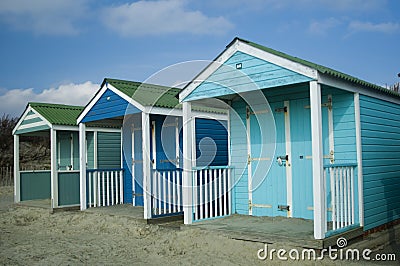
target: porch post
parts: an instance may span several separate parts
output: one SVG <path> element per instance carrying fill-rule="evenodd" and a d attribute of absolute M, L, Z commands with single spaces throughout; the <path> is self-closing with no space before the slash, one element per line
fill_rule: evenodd
<path fill-rule="evenodd" d="M 79 126 L 79 143 L 80 165 L 80 209 L 84 211 L 87 207 L 87 197 L 86 193 L 87 187 L 86 189 L 87 184 L 86 179 L 86 132 L 86 126 L 84 123 L 80 123 Z"/>
<path fill-rule="evenodd" d="M 192 191 L 192 167 L 193 155 L 192 150 L 194 143 L 192 124 L 193 123 L 192 118 L 191 103 L 187 102 L 183 102 L 183 178 L 182 185 L 184 218 L 184 224 L 191 224 L 193 219 L 193 213 L 192 204 L 193 198 Z"/>
<path fill-rule="evenodd" d="M 57 131 L 51 127 L 50 132 L 50 136 L 51 150 L 50 148 L 51 156 L 51 208 L 57 208 L 58 206 L 58 182 L 57 151 Z"/>
<path fill-rule="evenodd" d="M 359 93 L 354 93 L 354 100 L 355 116 L 356 138 L 356 146 L 357 160 L 358 192 L 358 197 L 359 205 L 358 203 L 359 215 L 359 220 L 360 226 L 364 226 L 364 221 L 363 188 L 363 175 L 362 160 L 361 129 L 360 112 L 360 108 Z"/>
<path fill-rule="evenodd" d="M 143 160 L 143 184 L 144 206 L 144 219 L 148 219 L 152 218 L 151 211 L 151 192 L 150 188 L 151 184 L 150 175 L 151 177 L 150 145 L 150 117 L 149 113 L 142 112 L 142 146 L 143 156 L 142 154 Z"/>
<path fill-rule="evenodd" d="M 20 178 L 19 159 L 19 135 L 14 135 L 14 201 L 15 203 L 19 203 L 20 201 Z"/>
<path fill-rule="evenodd" d="M 323 239 L 325 236 L 326 212 L 324 179 L 323 170 L 323 157 L 322 134 L 322 122 L 321 99 L 321 88 L 317 81 L 310 81 L 310 96 L 311 118 L 312 151 L 312 162 L 313 184 L 314 225 L 314 239 Z"/>

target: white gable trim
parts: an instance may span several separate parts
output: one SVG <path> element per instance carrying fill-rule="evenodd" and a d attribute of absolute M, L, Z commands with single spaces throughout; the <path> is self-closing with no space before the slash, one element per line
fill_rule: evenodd
<path fill-rule="evenodd" d="M 300 74 L 308 77 L 315 80 L 317 79 L 317 73 L 318 71 L 312 68 L 305 66 L 301 64 L 279 56 L 272 54 L 254 47 L 244 42 L 241 42 L 237 44 L 238 49 L 237 50 L 261 59 L 271 63 L 287 69 Z"/>
<path fill-rule="evenodd" d="M 182 102 L 188 96 L 205 80 L 213 73 L 224 63 L 237 51 L 237 47 L 240 40 L 236 40 L 234 44 L 233 44 L 229 47 L 221 54 L 209 65 L 196 77 L 190 82 L 184 90 L 180 92 L 179 97 L 179 101 Z"/>
<path fill-rule="evenodd" d="M 136 101 L 132 98 L 133 94 L 132 96 L 128 96 L 119 90 L 114 87 L 113 85 L 109 84 L 107 84 L 108 89 L 109 89 L 122 98 L 137 108 L 141 111 L 143 112 L 145 109 L 145 107 Z"/>
<path fill-rule="evenodd" d="M 109 89 L 116 94 L 134 106 L 142 111 L 144 110 L 144 107 L 140 104 L 132 99 L 128 96 L 110 84 L 106 83 L 101 87 L 101 88 L 99 92 L 93 97 L 80 115 L 77 120 L 77 124 L 81 123 L 81 122 L 86 116 L 94 106 L 107 90 L 108 89 Z"/>
<path fill-rule="evenodd" d="M 50 129 L 52 126 L 47 119 L 46 119 L 29 105 L 17 123 L 15 127 L 12 132 L 13 135 L 15 135 L 16 131 L 21 129 L 21 123 L 25 120 L 28 115 L 29 112 L 32 111 L 36 114 L 33 116 L 32 114 L 32 118 L 39 118 L 43 121 L 41 122 L 36 122 L 38 123 L 42 123 L 39 125 L 45 125 L 49 126 Z M 32 127 L 33 124 L 29 124 L 26 128 Z"/>
<path fill-rule="evenodd" d="M 93 107 L 105 92 L 108 89 L 106 88 L 108 87 L 104 86 L 102 87 L 101 87 L 99 92 L 93 97 L 82 112 L 77 119 L 77 124 L 80 124 L 83 119 L 87 114 Z"/>
<path fill-rule="evenodd" d="M 239 51 L 261 59 L 267 61 L 271 63 L 316 80 L 318 77 L 318 71 L 314 69 L 292 61 L 288 59 L 272 54 L 254 47 L 240 40 L 236 40 L 233 44 L 226 49 L 223 53 L 208 66 L 196 77 L 189 84 L 179 95 L 180 102 L 184 101 L 197 87 L 213 73 L 232 56 L 235 52 Z"/>

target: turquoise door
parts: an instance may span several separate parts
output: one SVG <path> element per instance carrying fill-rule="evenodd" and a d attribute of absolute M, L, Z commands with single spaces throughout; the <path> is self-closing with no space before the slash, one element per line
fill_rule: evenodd
<path fill-rule="evenodd" d="M 313 215 L 313 189 L 312 166 L 312 153 L 311 130 L 311 115 L 309 106 L 310 104 L 309 99 L 290 100 L 290 110 L 291 138 L 292 143 L 291 148 L 292 157 L 291 161 L 292 167 L 292 186 L 293 195 L 292 206 L 292 216 L 299 218 L 312 219 Z"/>
<path fill-rule="evenodd" d="M 71 153 L 72 155 L 72 136 L 70 132 L 58 132 L 57 136 L 57 140 L 58 146 L 57 144 L 58 155 L 57 153 L 58 159 L 58 170 L 72 170 Z"/>
<path fill-rule="evenodd" d="M 312 163 L 312 149 L 311 126 L 311 118 L 310 103 L 309 99 L 290 100 L 291 115 L 290 116 L 292 149 L 292 173 L 293 211 L 292 216 L 294 217 L 308 219 L 313 219 L 313 186 Z M 330 131 L 328 123 L 329 110 L 324 102 L 321 108 L 322 114 L 322 134 L 324 150 L 324 164 L 330 164 L 329 143 L 329 137 Z"/>
<path fill-rule="evenodd" d="M 277 161 L 278 156 L 286 157 L 285 142 L 285 121 L 284 102 L 271 104 L 271 109 L 273 113 L 275 121 L 275 127 L 267 122 L 266 116 L 269 110 L 259 110 L 255 112 L 248 108 L 247 114 L 248 144 L 249 153 L 248 164 L 248 170 L 252 178 L 249 181 L 249 214 L 257 216 L 287 216 L 287 210 L 279 210 L 278 206 L 287 206 L 286 179 L 286 165 L 284 161 L 280 166 Z M 275 134 L 275 143 L 268 145 L 268 139 Z"/>

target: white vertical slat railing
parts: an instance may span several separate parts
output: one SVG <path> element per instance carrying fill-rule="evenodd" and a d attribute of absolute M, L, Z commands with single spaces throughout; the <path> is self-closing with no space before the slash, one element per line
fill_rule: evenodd
<path fill-rule="evenodd" d="M 182 169 L 154 169 L 152 172 L 151 198 L 152 197 L 151 203 L 152 217 L 162 216 L 167 215 L 174 215 L 179 214 L 183 212 L 182 197 Z"/>
<path fill-rule="evenodd" d="M 335 231 L 355 224 L 355 215 L 357 211 L 355 209 L 355 195 L 356 191 L 354 171 L 356 164 L 333 164 L 325 167 L 325 181 L 329 180 L 329 185 L 326 189 L 328 198 L 328 192 L 330 195 L 330 203 L 331 207 L 329 211 L 331 211 L 331 221 L 328 222 L 328 231 L 330 230 Z"/>
<path fill-rule="evenodd" d="M 232 169 L 227 166 L 214 166 L 216 167 L 198 168 L 194 168 L 193 179 L 193 186 L 194 204 L 193 208 L 194 214 L 194 221 L 196 221 L 210 218 L 226 216 L 231 214 L 231 185 L 230 178 Z"/>
<path fill-rule="evenodd" d="M 88 207 L 98 207 L 115 205 L 119 204 L 123 204 L 123 169 L 93 169 L 87 170 L 88 198 Z"/>

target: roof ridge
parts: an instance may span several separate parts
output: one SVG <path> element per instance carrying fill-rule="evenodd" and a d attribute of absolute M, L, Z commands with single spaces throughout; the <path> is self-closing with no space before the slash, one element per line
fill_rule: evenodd
<path fill-rule="evenodd" d="M 364 80 L 338 70 L 328 67 L 297 57 L 288 54 L 263 45 L 258 44 L 238 37 L 235 37 L 231 43 L 227 45 L 227 47 L 231 46 L 237 40 L 247 43 L 247 44 L 256 48 L 284 58 L 295 62 L 314 69 L 322 73 L 338 78 L 343 79 L 343 80 L 357 84 L 374 89 L 396 96 L 400 96 L 400 94 L 391 90 L 390 90 L 378 85 Z"/>
<path fill-rule="evenodd" d="M 28 102 L 28 106 L 29 105 L 33 107 L 42 107 L 57 108 L 74 109 L 82 109 L 85 107 L 76 105 L 58 104 L 54 103 L 34 102 Z"/>

